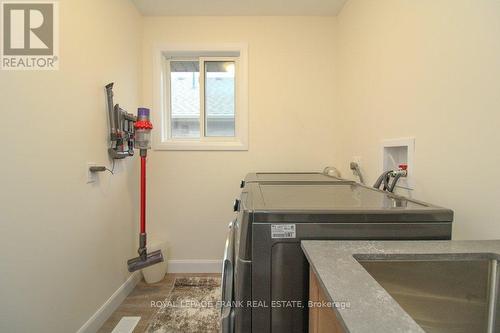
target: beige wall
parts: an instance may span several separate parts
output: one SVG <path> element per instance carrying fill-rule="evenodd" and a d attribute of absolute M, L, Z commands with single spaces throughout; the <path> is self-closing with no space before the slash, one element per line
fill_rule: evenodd
<path fill-rule="evenodd" d="M 110 165 L 107 155 L 107 122 L 104 85 L 112 80 L 116 82 L 115 97 L 125 107 L 132 111 L 139 103 L 142 19 L 130 2 L 121 0 L 60 0 L 60 7 L 60 70 L 48 72 L 0 72 L 0 136 L 2 140 L 0 203 L 0 233 L 2 240 L 2 253 L 0 261 L 0 332 L 76 332 L 129 276 L 126 267 L 125 260 L 135 254 L 136 234 L 137 172 L 136 161 L 129 160 L 118 163 L 116 176 L 101 173 L 99 184 L 86 185 L 85 165 L 87 161 Z"/>
<path fill-rule="evenodd" d="M 161 18 L 145 18 L 144 31 L 144 86 L 143 93 L 145 105 L 152 105 L 152 48 L 155 43 L 175 42 L 192 43 L 227 43 L 248 42 L 249 55 L 249 151 L 237 152 L 154 151 L 150 154 L 149 193 L 149 220 L 152 232 L 165 235 L 170 244 L 170 259 L 221 259 L 227 225 L 232 216 L 232 203 L 239 191 L 239 182 L 248 171 L 269 170 L 318 170 L 325 165 L 334 163 L 337 149 L 335 130 L 338 118 L 332 93 L 335 89 L 333 82 L 335 41 L 333 37 L 335 19 L 326 17 L 177 17 Z"/>
<path fill-rule="evenodd" d="M 0 332 L 71 332 L 77 330 L 129 276 L 124 261 L 135 254 L 137 222 L 137 159 L 119 162 L 116 175 L 101 174 L 99 184 L 85 184 L 85 166 L 88 161 L 108 164 L 104 84 L 116 81 L 115 97 L 121 105 L 132 111 L 141 102 L 152 107 L 152 44 L 162 42 L 208 43 L 247 42 L 249 47 L 249 151 L 237 152 L 152 151 L 149 164 L 148 217 L 152 233 L 164 235 L 170 243 L 169 259 L 221 259 L 227 223 L 232 216 L 232 202 L 239 191 L 238 182 L 249 171 L 281 171 L 318 170 L 327 164 L 342 167 L 346 176 L 350 156 L 361 155 L 363 170 L 372 184 L 380 164 L 380 143 L 381 139 L 416 136 L 416 191 L 410 195 L 455 209 L 456 213 L 455 238 L 500 238 L 497 171 L 500 155 L 495 149 L 499 140 L 500 28 L 500 2 L 491 0 L 430 0 L 414 1 L 392 0 L 350 0 L 338 18 L 325 17 L 192 17 L 142 18 L 127 0 L 61 0 L 61 69 L 54 72 L 0 72 L 0 109 L 5 120 L 0 123 L 3 151 L 0 169 L 3 176 L 0 191 L 0 232 L 4 254 L 0 263 L 0 296 L 4 301 L 0 307 Z"/>
<path fill-rule="evenodd" d="M 380 164 L 380 141 L 384 139 L 412 136 L 416 138 L 415 174 L 417 182 L 414 197 L 446 206 L 456 211 L 454 238 L 500 238 L 500 186 L 497 175 L 500 156 L 498 148 L 500 117 L 500 2 L 491 0 L 432 0 L 414 1 L 392 0 L 349 0 L 338 18 L 338 39 L 332 41 L 338 45 L 338 82 L 340 101 L 339 107 L 346 123 L 340 144 L 344 171 L 350 158 L 356 155 L 362 156 L 363 170 L 372 184 Z"/>

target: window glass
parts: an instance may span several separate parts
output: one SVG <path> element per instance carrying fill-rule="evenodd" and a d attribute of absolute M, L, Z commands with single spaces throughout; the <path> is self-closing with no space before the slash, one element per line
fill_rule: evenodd
<path fill-rule="evenodd" d="M 231 137 L 235 136 L 235 61 L 205 61 L 205 135 L 212 137 Z"/>
<path fill-rule="evenodd" d="M 171 119 L 171 136 L 174 138 L 200 138 L 200 108 L 199 61 L 170 61 L 170 95 L 171 111 L 170 115 Z"/>

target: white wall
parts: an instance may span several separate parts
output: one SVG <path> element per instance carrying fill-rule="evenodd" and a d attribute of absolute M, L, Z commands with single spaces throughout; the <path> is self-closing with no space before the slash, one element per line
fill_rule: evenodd
<path fill-rule="evenodd" d="M 116 81 L 115 98 L 125 107 L 132 111 L 140 103 L 142 18 L 130 2 L 121 0 L 60 0 L 60 70 L 48 72 L 14 72 L 0 71 L 0 136 L 2 140 L 0 203 L 0 230 L 2 249 L 0 266 L 0 332 L 76 332 L 129 276 L 126 267 L 126 259 L 135 255 L 137 220 L 137 172 L 136 161 L 131 159 L 117 164 L 117 175 L 101 174 L 99 184 L 86 185 L 85 166 L 87 161 L 110 164 L 107 155 L 107 121 L 104 85 L 111 81 Z"/>
<path fill-rule="evenodd" d="M 332 93 L 335 89 L 333 81 L 335 42 L 332 36 L 335 26 L 335 19 L 331 17 L 160 17 L 156 18 L 145 18 L 144 31 L 144 50 L 143 93 L 145 105 L 152 105 L 152 48 L 155 43 L 177 42 L 190 43 L 231 43 L 244 42 L 249 44 L 249 151 L 242 152 L 226 151 L 213 152 L 177 151 L 153 151 L 150 155 L 149 169 L 148 216 L 152 232 L 165 235 L 170 244 L 170 259 L 221 259 L 227 225 L 232 216 L 232 203 L 239 191 L 239 182 L 248 171 L 318 170 L 327 165 L 335 163 L 336 149 L 335 130 L 338 126 L 338 115 Z"/>
<path fill-rule="evenodd" d="M 338 44 L 338 85 L 339 107 L 346 123 L 340 144 L 345 175 L 350 157 L 357 155 L 362 156 L 362 167 L 370 183 L 374 182 L 381 162 L 380 143 L 382 139 L 416 136 L 415 174 L 417 182 L 413 197 L 449 207 L 455 211 L 454 238 L 500 238 L 500 184 L 497 176 L 500 154 L 498 147 L 500 140 L 500 37 L 500 2 L 491 0 L 430 0 L 414 1 L 392 0 L 349 0 L 338 18 L 338 38 L 331 41 Z"/>

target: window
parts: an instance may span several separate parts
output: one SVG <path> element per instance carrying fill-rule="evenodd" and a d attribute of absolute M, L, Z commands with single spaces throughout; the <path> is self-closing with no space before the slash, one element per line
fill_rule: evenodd
<path fill-rule="evenodd" d="M 162 125 L 159 140 L 154 140 L 154 149 L 193 150 L 247 150 L 247 145 L 246 48 L 241 46 L 227 46 L 220 48 L 204 49 L 173 47 L 171 46 L 159 51 L 159 61 L 162 65 L 159 70 L 161 74 L 159 78 L 159 107 L 161 114 Z"/>
<path fill-rule="evenodd" d="M 170 111 L 170 134 L 172 138 L 200 138 L 200 105 L 199 62 L 195 61 L 187 61 L 175 60 L 167 62 L 170 69 L 170 99 L 169 103 Z"/>
<path fill-rule="evenodd" d="M 235 133 L 235 60 L 204 61 L 204 66 L 205 78 L 204 82 L 205 94 L 204 106 L 205 114 L 205 135 L 212 137 L 234 137 Z"/>

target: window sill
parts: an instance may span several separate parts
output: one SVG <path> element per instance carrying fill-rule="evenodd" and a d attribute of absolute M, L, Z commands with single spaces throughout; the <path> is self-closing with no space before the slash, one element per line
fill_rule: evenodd
<path fill-rule="evenodd" d="M 189 151 L 248 151 L 248 144 L 239 141 L 219 141 L 215 142 L 213 141 L 204 141 L 172 140 L 170 141 L 164 141 L 157 143 L 153 145 L 153 150 L 161 151 L 162 150 Z"/>

